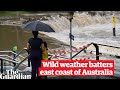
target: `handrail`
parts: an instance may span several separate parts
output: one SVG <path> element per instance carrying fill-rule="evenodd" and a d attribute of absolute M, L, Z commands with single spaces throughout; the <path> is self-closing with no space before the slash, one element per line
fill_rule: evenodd
<path fill-rule="evenodd" d="M 14 63 L 18 64 L 22 62 L 20 61 L 15 61 L 8 59 L 1 57 L 0 56 L 0 60 L 2 60 Z M 23 65 L 25 65 L 24 63 Z M 28 57 L 28 56 L 27 55 L 27 57 Z M 22 61 L 23 61 L 23 60 L 22 59 Z"/>
<path fill-rule="evenodd" d="M 25 49 L 22 49 L 17 55 L 15 52 L 11 51 L 0 51 L 0 52 L 4 53 L 8 52 L 7 53 L 11 52 L 9 53 L 15 54 L 15 56 L 13 58 L 8 55 L 0 55 L 1 65 L 1 72 L 3 72 L 2 68 L 3 70 L 3 60 L 10 62 L 12 62 L 14 65 L 15 63 L 14 67 L 15 65 L 14 70 L 16 70 L 19 66 L 20 65 L 27 59 L 29 55 L 26 57 L 24 57 L 20 55 L 24 50 L 27 51 L 27 49 L 23 48 Z M 20 62 L 16 61 L 16 57 L 18 57 L 19 56 L 23 58 L 25 59 L 21 61 Z M 6 56 L 12 59 L 12 60 L 5 58 L 3 57 L 7 57 Z M 30 64 L 30 62 L 27 63 Z M 30 66 L 29 64 L 28 66 Z M 18 65 L 16 65 L 16 64 L 17 64 Z"/>
<path fill-rule="evenodd" d="M 3 58 L 5 57 L 0 57 L 1 60 L 3 60 L 14 63 L 18 64 L 19 62 L 18 61 L 14 61 L 9 59 Z"/>
<path fill-rule="evenodd" d="M 99 44 L 95 43 L 91 43 L 91 44 L 87 44 L 89 45 L 85 47 L 74 55 L 71 57 L 73 58 L 83 51 L 92 44 L 94 45 L 96 49 L 96 60 L 99 60 L 99 46 L 98 45 L 110 47 L 116 48 L 120 48 L 120 47 L 113 46 L 109 45 Z"/>
<path fill-rule="evenodd" d="M 25 58 L 23 56 L 19 55 L 18 54 L 21 53 L 21 50 L 17 55 L 17 53 L 16 53 L 12 51 L 0 51 L 0 53 L 11 53 L 16 55 L 16 57 L 19 56 L 22 58 Z M 24 50 L 23 48 L 22 52 L 23 51 Z"/>
<path fill-rule="evenodd" d="M 21 64 L 25 61 L 26 61 L 26 60 L 29 56 L 29 55 L 17 65 L 15 66 L 13 70 L 16 70 L 19 66 Z"/>
<path fill-rule="evenodd" d="M 73 54 L 72 59 L 76 56 L 83 51 L 88 47 L 94 43 L 90 43 L 90 45 L 89 43 L 87 47 L 85 47 L 74 55 Z"/>
<path fill-rule="evenodd" d="M 92 43 L 95 44 L 103 46 L 111 47 L 116 48 L 120 48 L 120 47 L 113 46 L 109 45 L 102 44 Z"/>
<path fill-rule="evenodd" d="M 12 59 L 13 61 L 13 57 L 12 57 L 8 55 L 0 55 L 0 57 L 7 57 Z"/>
<path fill-rule="evenodd" d="M 0 53 L 7 53 L 5 52 L 9 53 L 9 52 L 16 55 L 13 59 L 14 60 L 19 56 L 24 59 L 26 57 L 21 56 L 20 54 L 25 50 L 26 52 L 27 48 L 26 50 L 25 48 L 21 50 L 18 54 L 12 51 L 0 51 Z"/>
<path fill-rule="evenodd" d="M 14 63 L 15 64 L 19 64 L 17 66 L 12 69 L 15 70 L 19 67 L 20 63 L 21 64 L 29 57 L 27 56 L 24 60 L 20 62 L 11 60 L 1 57 L 0 56 L 1 64 L 1 73 L 3 73 L 3 60 Z M 24 63 L 23 65 L 25 65 Z"/>
<path fill-rule="evenodd" d="M 22 49 L 13 59 L 14 61 L 15 59 L 16 58 L 20 55 L 21 56 L 20 54 L 25 50 L 26 52 L 26 49 Z M 24 57 L 22 55 L 22 58 L 26 58 Z"/>

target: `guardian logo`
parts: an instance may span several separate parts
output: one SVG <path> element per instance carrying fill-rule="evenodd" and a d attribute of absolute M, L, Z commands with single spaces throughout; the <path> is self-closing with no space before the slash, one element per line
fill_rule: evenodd
<path fill-rule="evenodd" d="M 31 75 L 24 75 L 21 73 L 17 71 L 13 71 L 12 69 L 10 70 L 6 70 L 6 74 L 0 74 L 0 79 L 31 79 Z"/>

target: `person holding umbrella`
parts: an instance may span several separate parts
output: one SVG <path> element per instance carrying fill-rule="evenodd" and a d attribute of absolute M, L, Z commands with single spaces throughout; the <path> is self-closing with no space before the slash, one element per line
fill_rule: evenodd
<path fill-rule="evenodd" d="M 32 70 L 32 75 L 31 79 L 39 79 L 38 74 L 38 69 L 41 65 L 42 55 L 42 51 L 44 50 L 44 46 L 43 41 L 41 38 L 38 38 L 38 31 L 32 31 L 33 37 L 32 39 L 31 37 L 28 41 L 27 45 L 27 49 L 29 52 L 29 56 L 30 54 L 29 59 L 31 60 Z M 36 75 L 37 73 L 37 77 Z"/>
<path fill-rule="evenodd" d="M 27 48 L 28 50 L 26 51 L 30 51 L 27 53 L 30 55 L 28 61 L 30 59 L 31 60 L 32 68 L 32 79 L 33 79 L 37 78 L 38 77 L 38 73 L 37 73 L 38 71 L 38 67 L 40 67 L 42 58 L 42 51 L 44 51 L 45 50 L 43 40 L 39 38 L 38 37 L 38 31 L 47 32 L 55 32 L 55 30 L 49 26 L 49 25 L 38 20 L 36 21 L 31 21 L 27 23 L 22 25 L 21 28 L 26 29 L 24 30 L 32 31 L 32 33 L 34 37 L 29 39 L 28 41 Z M 36 73 L 37 75 L 37 76 L 36 78 Z"/>

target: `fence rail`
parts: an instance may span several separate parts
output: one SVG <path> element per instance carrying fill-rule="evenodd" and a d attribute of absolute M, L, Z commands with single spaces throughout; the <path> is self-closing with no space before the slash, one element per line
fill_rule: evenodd
<path fill-rule="evenodd" d="M 22 57 L 24 56 L 20 55 L 23 51 L 26 51 L 28 53 L 26 49 L 22 49 L 18 54 L 12 51 L 0 51 L 0 53 L 10 53 L 16 56 L 12 57 L 6 54 L 2 55 L 0 55 L 1 67 L 1 73 L 3 73 L 3 68 L 4 66 L 3 61 L 13 63 L 14 65 L 14 70 L 16 70 L 19 66 L 20 65 L 25 61 L 28 59 L 29 53 L 27 57 Z M 17 61 L 16 60 L 16 59 L 18 56 L 22 58 L 23 60 L 19 62 Z M 28 60 L 28 65 L 30 68 L 30 60 Z M 6 57 L 7 57 L 7 58 L 6 59 Z M 8 60 L 8 58 L 9 58 L 9 59 Z M 17 65 L 16 66 L 16 64 L 17 64 Z"/>

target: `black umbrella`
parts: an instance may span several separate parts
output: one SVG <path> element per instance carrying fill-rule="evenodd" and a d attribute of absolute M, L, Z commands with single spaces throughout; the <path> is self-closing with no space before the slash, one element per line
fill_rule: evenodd
<path fill-rule="evenodd" d="M 49 25 L 40 21 L 29 21 L 31 22 L 27 22 L 27 23 L 22 25 L 21 27 L 24 29 L 32 31 L 37 31 L 50 32 L 55 32 Z"/>

